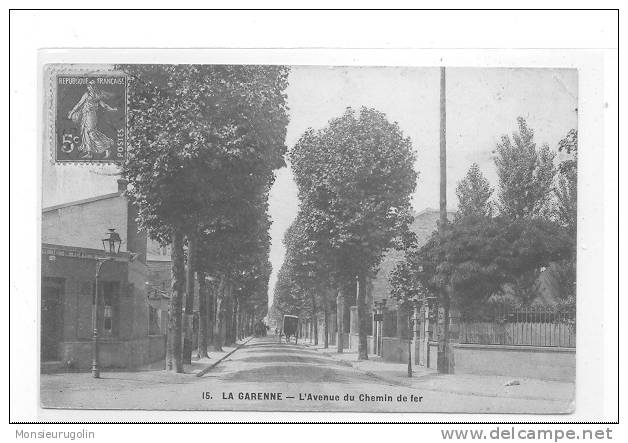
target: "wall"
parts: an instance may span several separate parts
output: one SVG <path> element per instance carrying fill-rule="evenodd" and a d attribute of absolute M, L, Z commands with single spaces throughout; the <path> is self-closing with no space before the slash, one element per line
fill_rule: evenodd
<path fill-rule="evenodd" d="M 99 362 L 101 368 L 127 368 L 140 366 L 165 358 L 166 339 L 164 335 L 157 335 L 139 339 L 123 341 L 117 340 L 100 341 L 99 346 Z M 92 359 L 92 341 L 66 341 L 61 344 L 61 351 L 62 361 L 72 369 L 87 369 L 91 367 Z"/>
<path fill-rule="evenodd" d="M 350 349 L 350 334 L 346 333 L 344 333 L 343 336 L 343 349 Z M 357 351 L 357 348 L 356 349 Z"/>
<path fill-rule="evenodd" d="M 149 332 L 149 310 L 147 296 L 146 285 L 148 274 L 148 269 L 145 263 L 139 261 L 128 263 L 127 283 L 127 290 L 124 295 L 128 299 L 124 300 L 128 310 L 125 314 L 125 324 L 128 329 L 125 332 L 125 337 L 137 338 L 146 337 Z"/>
<path fill-rule="evenodd" d="M 96 260 L 62 256 L 56 254 L 54 262 L 50 260 L 48 254 L 42 254 L 41 268 L 42 278 L 51 277 L 64 279 L 64 290 L 62 295 L 63 315 L 63 340 L 87 340 L 92 338 L 92 320 L 93 288 L 96 266 Z M 105 263 L 102 268 L 101 275 L 101 281 L 117 281 L 120 285 L 119 311 L 124 311 L 127 299 L 124 294 L 127 277 L 127 263 L 119 261 Z M 121 330 L 118 338 L 127 337 Z M 62 248 L 66 251 L 70 248 Z"/>
<path fill-rule="evenodd" d="M 390 295 L 391 288 L 388 277 L 390 273 L 395 267 L 398 262 L 402 260 L 404 256 L 403 252 L 393 249 L 389 249 L 384 255 L 381 262 L 376 276 L 372 281 L 372 299 L 377 300 L 388 299 L 387 305 L 388 309 L 396 309 L 396 304 Z M 425 244 L 437 227 L 437 222 L 439 218 L 439 210 L 428 208 L 416 214 L 414 219 L 409 229 L 417 235 L 417 243 L 419 247 Z M 452 218 L 454 214 L 453 212 L 448 212 L 448 217 Z"/>
<path fill-rule="evenodd" d="M 115 228 L 123 240 L 119 251 L 128 251 L 128 214 L 127 201 L 117 193 L 88 200 L 67 206 L 62 205 L 56 209 L 44 209 L 42 216 L 42 242 L 61 245 L 96 249 L 101 250 L 103 246 L 101 241 L 105 236 L 109 228 Z"/>
<path fill-rule="evenodd" d="M 575 380 L 576 357 L 574 348 L 519 346 L 487 345 L 457 344 L 454 349 L 455 373 L 464 373 L 486 375 L 502 375 L 512 377 L 521 377 L 545 379 L 574 382 Z"/>
<path fill-rule="evenodd" d="M 408 340 L 394 337 L 383 337 L 383 353 L 382 357 L 385 361 L 396 362 L 407 362 L 408 356 Z"/>
<path fill-rule="evenodd" d="M 348 336 L 348 346 L 351 350 L 356 352 L 358 351 L 359 339 L 359 335 L 356 333 L 350 333 Z"/>
<path fill-rule="evenodd" d="M 148 305 L 146 295 L 145 283 L 147 276 L 147 267 L 142 261 L 130 262 L 122 255 L 114 261 L 105 263 L 101 270 L 101 282 L 114 281 L 119 283 L 119 294 L 115 336 L 101 339 L 101 354 L 103 361 L 103 366 L 128 367 L 140 365 L 161 358 L 162 349 L 165 349 L 165 335 L 148 337 Z M 63 291 L 61 295 L 63 330 L 59 347 L 59 359 L 64 362 L 75 361 L 78 368 L 86 368 L 87 361 L 91 365 L 91 354 L 93 287 L 97 260 L 92 257 L 69 256 L 66 254 L 79 254 L 102 255 L 102 251 L 51 245 L 45 244 L 42 256 L 42 279 L 53 278 L 63 280 Z M 54 251 L 54 260 L 49 259 Z M 154 344 L 163 341 L 163 345 Z"/>
<path fill-rule="evenodd" d="M 426 367 L 433 369 L 437 369 L 438 357 L 438 342 L 433 341 L 429 341 L 427 345 L 428 359 L 426 363 Z"/>
<path fill-rule="evenodd" d="M 151 287 L 167 291 L 171 290 L 172 272 L 172 265 L 171 261 L 158 261 L 150 260 L 148 263 L 148 281 Z"/>

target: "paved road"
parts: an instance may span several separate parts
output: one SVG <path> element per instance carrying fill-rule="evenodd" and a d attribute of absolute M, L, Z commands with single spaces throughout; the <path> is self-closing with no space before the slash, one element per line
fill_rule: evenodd
<path fill-rule="evenodd" d="M 279 343 L 272 337 L 252 340 L 202 377 L 186 374 L 174 374 L 161 371 L 131 372 L 103 372 L 101 380 L 93 380 L 87 373 L 42 375 L 41 403 L 43 407 L 107 409 L 240 410 L 418 412 L 517 412 L 542 413 L 565 411 L 568 406 L 566 401 L 490 396 L 477 392 L 471 394 L 404 386 L 375 377 L 304 345 Z M 432 374 L 425 377 L 439 377 Z"/>

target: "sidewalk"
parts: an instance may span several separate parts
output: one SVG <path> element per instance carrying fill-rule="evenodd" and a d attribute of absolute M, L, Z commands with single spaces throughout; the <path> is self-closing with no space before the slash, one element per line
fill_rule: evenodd
<path fill-rule="evenodd" d="M 251 337 L 247 337 L 242 340 L 237 340 L 233 345 L 227 346 L 223 346 L 223 351 L 208 351 L 208 357 L 206 358 L 197 359 L 196 356 L 197 351 L 193 349 L 191 364 L 184 364 L 184 373 L 197 375 L 220 362 L 237 349 L 241 345 L 253 338 Z M 134 372 L 157 371 L 165 369 L 165 360 L 161 360 L 138 368 L 127 370 L 130 372 Z M 113 370 L 116 372 L 122 372 L 125 370 Z"/>
<path fill-rule="evenodd" d="M 192 364 L 187 366 L 186 373 L 188 372 L 194 374 L 198 377 L 203 375 L 218 364 L 228 357 L 240 347 L 249 341 L 254 337 L 247 337 L 241 340 L 237 340 L 233 346 L 223 346 L 223 352 L 218 352 L 214 351 L 208 352 L 209 358 L 204 358 L 196 360 L 192 359 Z"/>
<path fill-rule="evenodd" d="M 199 380 L 196 376 L 224 359 L 241 344 L 250 339 L 250 337 L 238 342 L 233 346 L 224 346 L 222 352 L 209 351 L 209 357 L 198 360 L 193 360 L 191 365 L 184 365 L 184 373 L 171 372 L 164 370 L 165 361 L 161 360 L 141 367 L 128 369 L 120 368 L 102 369 L 100 379 L 94 379 L 89 371 L 73 372 L 60 372 L 40 375 L 40 387 L 41 403 L 43 407 L 59 407 L 57 400 L 59 396 L 80 396 L 86 392 L 91 392 L 100 397 L 118 396 L 120 392 L 132 393 L 140 390 L 163 389 L 178 392 L 186 385 L 194 383 Z M 80 407 L 88 407 L 90 403 L 86 398 L 76 404 Z M 162 405 L 165 409 L 168 405 Z"/>
<path fill-rule="evenodd" d="M 439 374 L 436 370 L 418 366 L 413 366 L 413 378 L 408 378 L 407 373 L 407 363 L 390 362 L 384 361 L 378 355 L 369 355 L 369 360 L 358 361 L 357 352 L 347 349 L 342 353 L 337 353 L 335 347 L 325 349 L 320 345 L 303 344 L 337 361 L 341 362 L 391 385 L 404 386 L 414 389 L 425 391 L 434 391 L 470 395 L 511 398 L 534 400 L 558 400 L 567 401 L 575 399 L 575 384 L 568 382 L 515 377 L 488 375 L 456 374 Z M 512 386 L 503 386 L 511 380 L 516 380 L 521 384 Z"/>

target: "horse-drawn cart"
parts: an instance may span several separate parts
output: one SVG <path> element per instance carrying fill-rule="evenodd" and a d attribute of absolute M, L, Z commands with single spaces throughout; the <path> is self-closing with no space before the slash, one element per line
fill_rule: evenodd
<path fill-rule="evenodd" d="M 297 343 L 298 337 L 298 317 L 291 315 L 283 315 L 283 324 L 282 333 L 286 338 L 286 342 L 289 343 L 291 337 L 295 337 L 295 344 Z"/>

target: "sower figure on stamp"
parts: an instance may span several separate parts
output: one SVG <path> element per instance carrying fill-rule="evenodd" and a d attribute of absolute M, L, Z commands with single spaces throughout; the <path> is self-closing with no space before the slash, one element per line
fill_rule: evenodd
<path fill-rule="evenodd" d="M 80 150 L 87 153 L 81 158 L 93 158 L 94 153 L 101 153 L 105 152 L 105 158 L 109 158 L 111 150 L 114 146 L 114 141 L 98 129 L 98 113 L 99 107 L 111 112 L 117 111 L 117 108 L 109 106 L 102 100 L 113 97 L 111 93 L 104 91 L 92 83 L 87 85 L 87 92 L 85 92 L 79 101 L 68 114 L 68 118 L 75 122 L 80 124 L 82 144 Z"/>

